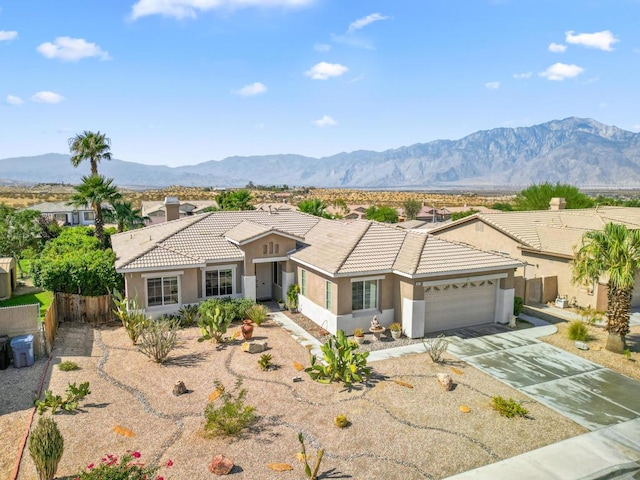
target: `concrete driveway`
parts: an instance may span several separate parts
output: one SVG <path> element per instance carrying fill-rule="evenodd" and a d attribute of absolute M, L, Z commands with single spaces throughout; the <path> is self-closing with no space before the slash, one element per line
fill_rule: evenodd
<path fill-rule="evenodd" d="M 543 404 L 591 430 L 595 430 L 640 418 L 640 382 L 535 339 L 535 328 L 521 332 L 505 333 L 469 338 L 451 337 L 448 351 L 468 363 L 526 394 Z"/>

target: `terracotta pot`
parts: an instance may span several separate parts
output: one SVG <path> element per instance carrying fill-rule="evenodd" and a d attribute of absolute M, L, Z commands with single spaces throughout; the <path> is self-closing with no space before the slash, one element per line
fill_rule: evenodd
<path fill-rule="evenodd" d="M 401 337 L 402 333 L 400 330 L 391 330 L 391 332 L 392 338 L 397 339 L 398 339 Z"/>
<path fill-rule="evenodd" d="M 359 336 L 354 336 L 355 341 L 360 345 L 363 344 L 364 340 L 365 337 L 363 336 L 357 337 Z"/>
<path fill-rule="evenodd" d="M 254 328 L 254 326 L 251 320 L 247 319 L 243 321 L 243 325 L 241 327 L 241 332 L 245 340 L 251 340 Z"/>

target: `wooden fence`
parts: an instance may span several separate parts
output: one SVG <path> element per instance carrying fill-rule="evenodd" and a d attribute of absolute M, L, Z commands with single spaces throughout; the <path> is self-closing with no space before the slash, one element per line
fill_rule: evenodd
<path fill-rule="evenodd" d="M 58 321 L 66 321 L 87 323 L 93 326 L 102 325 L 113 321 L 115 317 L 112 311 L 114 307 L 111 295 L 106 295 L 95 297 L 90 297 L 74 294 L 59 293 L 55 293 L 55 299 Z"/>
<path fill-rule="evenodd" d="M 50 354 L 53 347 L 54 342 L 57 332 L 59 323 L 57 313 L 56 302 L 52 302 L 49 307 L 46 313 L 44 320 L 44 333 L 45 337 L 46 347 L 47 354 Z"/>

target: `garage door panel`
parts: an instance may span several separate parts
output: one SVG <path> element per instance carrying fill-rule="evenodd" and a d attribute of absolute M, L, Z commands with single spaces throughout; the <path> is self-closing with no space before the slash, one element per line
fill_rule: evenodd
<path fill-rule="evenodd" d="M 496 287 L 496 281 L 485 281 L 477 283 L 469 282 L 463 283 L 425 287 L 425 333 L 457 328 L 467 327 L 480 324 L 493 322 L 495 309 Z"/>

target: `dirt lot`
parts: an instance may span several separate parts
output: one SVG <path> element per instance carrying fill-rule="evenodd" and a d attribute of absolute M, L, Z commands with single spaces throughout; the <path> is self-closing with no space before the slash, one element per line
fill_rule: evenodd
<path fill-rule="evenodd" d="M 297 432 L 306 434 L 308 454 L 324 447 L 325 455 L 320 471 L 328 478 L 399 478 L 406 479 L 441 478 L 534 449 L 585 432 L 581 427 L 486 375 L 450 357 L 445 365 L 433 365 L 426 354 L 407 356 L 372 364 L 375 374 L 368 385 L 347 391 L 340 384 L 322 385 L 311 381 L 305 373 L 294 370 L 293 362 L 308 365 L 308 352 L 272 321 L 255 330 L 254 338 L 267 340 L 279 370 L 264 373 L 257 366 L 258 355 L 243 353 L 240 341 L 217 348 L 210 343 L 197 343 L 198 328 L 180 331 L 181 342 L 166 365 L 156 365 L 132 347 L 122 327 L 95 329 L 78 324 L 62 324 L 46 384 L 55 392 L 63 392 L 68 382 L 90 381 L 91 393 L 76 414 L 56 414 L 56 419 L 65 439 L 65 450 L 57 476 L 69 475 L 109 453 L 120 454 L 127 450 L 140 450 L 145 461 L 174 462 L 173 467 L 160 470 L 175 479 L 211 478 L 206 468 L 214 455 L 222 453 L 236 462 L 236 478 L 257 479 L 300 479 L 304 474 L 295 453 L 299 452 Z M 256 406 L 259 422 L 236 439 L 206 439 L 201 436 L 203 412 L 217 378 L 230 388 L 238 376 L 244 377 L 248 404 Z M 492 394 L 522 400 L 530 411 L 530 419 L 509 419 L 501 417 L 488 406 Z M 446 393 L 434 379 L 437 372 L 452 373 L 455 390 Z M 35 469 L 27 453 L 21 464 L 19 479 L 35 479 Z M 54 366 L 64 360 L 73 360 L 82 367 L 78 372 L 61 372 Z M 290 464 L 294 470 L 275 474 L 266 465 L 275 461 Z M 344 430 L 333 425 L 334 416 L 344 413 L 353 424 Z M 184 381 L 190 393 L 177 397 L 171 395 L 175 381 Z M 128 438 L 113 432 L 117 425 L 131 430 L 136 435 Z M 460 405 L 470 406 L 471 413 L 461 413 Z M 414 388 L 398 385 L 393 379 L 411 384 Z M 303 377 L 301 382 L 291 382 L 294 376 Z"/>

